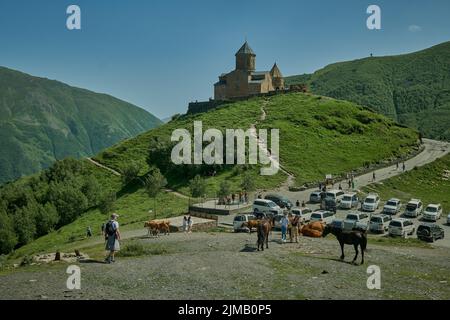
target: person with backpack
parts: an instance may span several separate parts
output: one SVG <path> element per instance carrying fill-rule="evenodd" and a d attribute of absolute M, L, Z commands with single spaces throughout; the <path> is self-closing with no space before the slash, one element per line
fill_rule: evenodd
<path fill-rule="evenodd" d="M 117 220 L 120 216 L 115 213 L 111 214 L 111 220 L 106 223 L 105 230 L 105 235 L 107 236 L 106 247 L 105 249 L 110 252 L 105 261 L 107 263 L 115 262 L 115 253 L 120 250 L 120 245 L 119 241 L 120 239 L 119 224 Z"/>

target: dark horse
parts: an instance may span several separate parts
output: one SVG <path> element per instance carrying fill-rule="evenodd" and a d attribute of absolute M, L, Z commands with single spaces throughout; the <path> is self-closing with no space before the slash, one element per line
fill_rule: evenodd
<path fill-rule="evenodd" d="M 340 259 L 344 261 L 344 244 L 353 245 L 355 250 L 355 256 L 352 263 L 356 262 L 358 255 L 358 246 L 362 247 L 361 248 L 361 253 L 362 257 L 361 264 L 364 264 L 364 252 L 367 246 L 367 235 L 365 230 L 355 229 L 351 231 L 344 231 L 340 228 L 335 227 L 330 225 L 326 225 L 324 229 L 322 236 L 324 237 L 331 233 L 335 235 L 340 244 L 342 253 Z"/>
<path fill-rule="evenodd" d="M 264 242 L 266 245 L 266 249 L 268 249 L 268 242 L 269 234 L 272 228 L 272 222 L 269 220 L 262 220 L 258 223 L 257 228 L 257 250 L 260 251 L 260 247 L 263 252 L 264 250 Z"/>

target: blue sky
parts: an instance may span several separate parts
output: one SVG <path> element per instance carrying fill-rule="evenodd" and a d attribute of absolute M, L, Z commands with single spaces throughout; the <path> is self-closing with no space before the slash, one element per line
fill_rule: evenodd
<path fill-rule="evenodd" d="M 257 55 L 257 70 L 268 70 L 276 60 L 284 75 L 309 73 L 334 62 L 364 57 L 372 53 L 378 56 L 412 52 L 450 40 L 450 0 L 414 0 L 367 1 L 361 0 L 318 0 L 314 1 L 288 0 L 179 0 L 154 1 L 150 0 L 36 0 L 0 0 L 0 65 L 35 75 L 59 80 L 72 85 L 110 94 L 146 109 L 161 118 L 186 110 L 188 101 L 208 99 L 213 96 L 213 84 L 220 73 L 234 69 L 234 54 L 246 38 Z M 82 31 L 69 31 L 66 27 L 66 8 L 71 4 L 79 5 L 82 12 Z M 368 30 L 366 26 L 366 8 L 372 4 L 380 5 L 382 13 L 382 30 Z"/>

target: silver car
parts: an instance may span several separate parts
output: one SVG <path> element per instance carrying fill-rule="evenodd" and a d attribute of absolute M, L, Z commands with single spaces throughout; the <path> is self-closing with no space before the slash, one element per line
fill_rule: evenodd
<path fill-rule="evenodd" d="M 392 216 L 385 214 L 379 214 L 381 215 L 376 214 L 371 216 L 369 224 L 369 229 L 371 232 L 378 233 L 383 233 L 387 231 L 388 231 L 390 221 L 392 220 Z"/>

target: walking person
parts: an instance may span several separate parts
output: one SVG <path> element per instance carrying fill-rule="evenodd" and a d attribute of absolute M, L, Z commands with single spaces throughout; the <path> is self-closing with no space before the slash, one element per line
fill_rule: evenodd
<path fill-rule="evenodd" d="M 280 223 L 281 223 L 282 243 L 286 243 L 286 239 L 287 231 L 289 223 L 289 220 L 286 213 L 285 213 L 283 217 L 281 218 Z"/>
<path fill-rule="evenodd" d="M 348 189 L 351 189 L 352 185 L 352 183 L 350 179 L 348 181 Z"/>
<path fill-rule="evenodd" d="M 406 170 L 406 166 L 404 161 L 403 163 L 403 172 L 407 171 Z"/>
<path fill-rule="evenodd" d="M 296 214 L 291 223 L 290 243 L 291 242 L 292 244 L 294 239 L 296 244 L 297 242 L 298 244 L 298 234 L 299 220 L 299 216 L 297 215 Z"/>
<path fill-rule="evenodd" d="M 183 228 L 185 233 L 191 233 L 192 223 L 192 218 L 190 214 L 188 212 L 187 216 L 184 216 L 183 219 Z"/>
<path fill-rule="evenodd" d="M 300 207 L 300 203 L 298 199 L 296 202 L 296 207 Z"/>
<path fill-rule="evenodd" d="M 88 226 L 86 231 L 87 235 L 87 237 L 92 237 L 93 233 L 92 235 L 92 230 L 90 226 Z"/>
<path fill-rule="evenodd" d="M 110 220 L 105 227 L 105 233 L 107 234 L 106 249 L 110 253 L 105 260 L 106 264 L 107 263 L 115 262 L 115 253 L 120 250 L 120 245 L 119 241 L 121 237 L 119 229 L 119 224 L 117 220 L 120 216 L 115 213 L 113 213 Z"/>
<path fill-rule="evenodd" d="M 396 167 L 397 172 L 399 169 L 399 163 L 397 160 Z"/>
<path fill-rule="evenodd" d="M 375 182 L 376 178 L 376 174 L 374 170 L 373 175 L 373 182 Z"/>
<path fill-rule="evenodd" d="M 341 183 L 339 183 L 339 190 L 343 190 Z"/>

